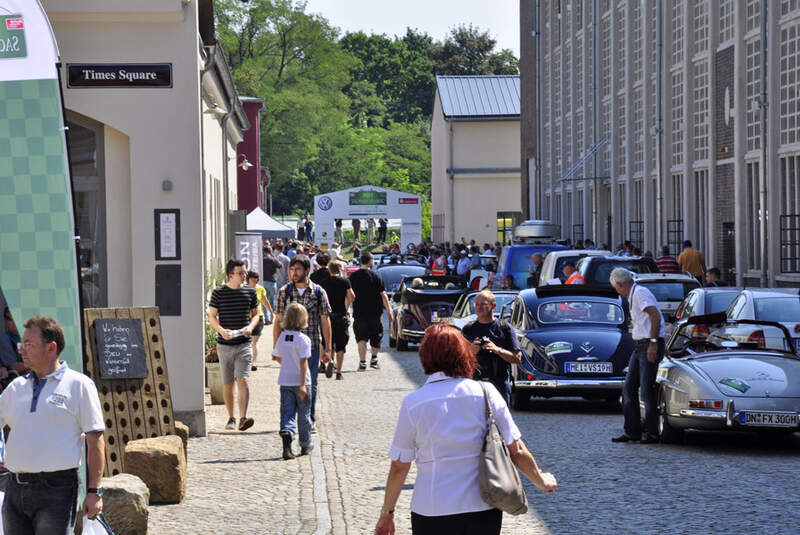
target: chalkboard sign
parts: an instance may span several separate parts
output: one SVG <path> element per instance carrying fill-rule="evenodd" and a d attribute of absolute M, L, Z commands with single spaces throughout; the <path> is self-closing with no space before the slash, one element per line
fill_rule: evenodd
<path fill-rule="evenodd" d="M 94 322 L 97 344 L 97 350 L 101 379 L 129 379 L 146 378 L 148 375 L 146 359 L 146 351 L 142 329 L 141 321 L 136 319 L 106 318 L 102 319 L 97 318 Z"/>

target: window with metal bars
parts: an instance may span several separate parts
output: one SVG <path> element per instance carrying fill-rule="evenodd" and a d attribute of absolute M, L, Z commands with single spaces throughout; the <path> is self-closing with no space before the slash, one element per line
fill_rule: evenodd
<path fill-rule="evenodd" d="M 782 273 L 800 273 L 800 156 L 794 155 L 780 159 L 781 190 L 780 237 L 780 269 Z"/>
<path fill-rule="evenodd" d="M 746 214 L 744 220 L 746 231 L 747 268 L 751 270 L 759 270 L 761 267 L 760 235 L 759 184 L 759 163 L 755 161 L 746 163 L 746 183 L 747 191 L 745 197 L 746 201 Z"/>

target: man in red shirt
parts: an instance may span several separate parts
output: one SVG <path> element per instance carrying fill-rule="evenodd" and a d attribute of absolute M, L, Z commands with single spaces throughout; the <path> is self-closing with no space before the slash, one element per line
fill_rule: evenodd
<path fill-rule="evenodd" d="M 670 255 L 669 247 L 665 245 L 661 250 L 661 255 L 655 259 L 660 273 L 682 273 L 680 266 L 674 257 Z"/>

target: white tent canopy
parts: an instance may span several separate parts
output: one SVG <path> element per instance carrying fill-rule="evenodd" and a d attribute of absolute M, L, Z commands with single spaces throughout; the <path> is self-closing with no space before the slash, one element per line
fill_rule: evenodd
<path fill-rule="evenodd" d="M 260 232 L 264 238 L 295 238 L 295 230 L 273 219 L 260 208 L 256 207 L 253 211 L 248 214 L 246 218 L 247 230 L 250 232 Z"/>

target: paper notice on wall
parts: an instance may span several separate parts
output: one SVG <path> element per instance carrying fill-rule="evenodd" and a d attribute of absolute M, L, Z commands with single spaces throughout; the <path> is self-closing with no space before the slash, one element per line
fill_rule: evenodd
<path fill-rule="evenodd" d="M 176 213 L 160 213 L 160 254 L 161 258 L 175 258 L 177 255 L 177 244 L 176 233 L 177 229 L 176 222 Z"/>

